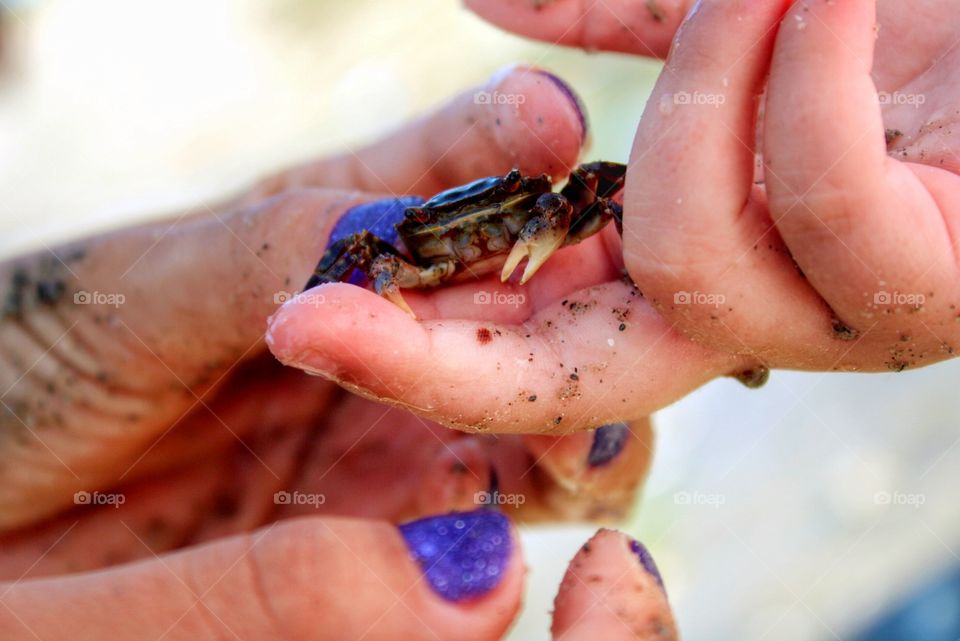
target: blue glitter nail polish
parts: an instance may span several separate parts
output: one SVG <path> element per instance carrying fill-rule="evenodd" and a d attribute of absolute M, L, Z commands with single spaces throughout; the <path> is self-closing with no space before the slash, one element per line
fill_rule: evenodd
<path fill-rule="evenodd" d="M 352 234 L 366 230 L 392 245 L 397 246 L 399 241 L 398 234 L 395 225 L 402 220 L 406 207 L 422 205 L 425 200 L 417 196 L 402 196 L 400 197 L 388 198 L 358 205 L 348 210 L 335 224 L 325 249 L 337 241 Z M 347 282 L 357 285 L 365 285 L 366 279 L 362 273 L 354 270 Z"/>
<path fill-rule="evenodd" d="M 624 448 L 630 433 L 628 425 L 624 423 L 614 423 L 597 428 L 594 432 L 594 439 L 588 457 L 588 462 L 591 467 L 597 467 L 607 464 L 617 456 Z"/>
<path fill-rule="evenodd" d="M 585 108 L 579 97 L 567 83 L 559 77 L 549 72 L 542 70 L 537 71 L 542 74 L 552 81 L 565 95 L 574 106 L 577 112 L 581 128 L 582 139 L 585 140 L 588 132 L 588 127 Z"/>
<path fill-rule="evenodd" d="M 484 595 L 499 584 L 509 563 L 513 547 L 509 520 L 497 511 L 478 510 L 473 512 L 456 512 L 440 516 L 429 517 L 401 525 L 399 529 L 409 548 L 411 555 L 419 564 L 433 590 L 445 599 L 456 602 Z"/>
<path fill-rule="evenodd" d="M 656 581 L 664 592 L 666 593 L 665 587 L 659 571 L 651 555 L 645 546 L 636 540 L 631 540 L 629 544 L 630 549 L 638 558 L 641 564 L 644 568 Z"/>

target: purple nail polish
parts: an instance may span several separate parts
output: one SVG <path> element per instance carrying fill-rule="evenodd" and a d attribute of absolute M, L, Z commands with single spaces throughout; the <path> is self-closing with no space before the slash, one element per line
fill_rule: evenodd
<path fill-rule="evenodd" d="M 510 560 L 513 546 L 509 520 L 498 511 L 479 510 L 471 512 L 454 512 L 446 515 L 429 517 L 398 526 L 414 559 L 418 562 L 433 590 L 445 599 L 456 602 L 484 595 L 499 584 Z"/>
<path fill-rule="evenodd" d="M 588 462 L 591 467 L 597 467 L 607 464 L 617 456 L 624 448 L 630 433 L 627 423 L 614 423 L 597 428 L 594 432 L 594 439 L 588 457 Z"/>
<path fill-rule="evenodd" d="M 577 112 L 581 128 L 581 140 L 586 140 L 588 130 L 588 126 L 585 108 L 580 98 L 566 82 L 559 77 L 549 72 L 542 70 L 536 70 L 540 73 L 552 81 L 565 95 L 574 106 Z"/>
<path fill-rule="evenodd" d="M 631 540 L 629 544 L 630 549 L 638 558 L 641 564 L 644 568 L 656 581 L 664 592 L 666 592 L 661 575 L 651 555 L 645 546 L 636 540 Z"/>
<path fill-rule="evenodd" d="M 399 196 L 401 197 L 388 198 L 358 205 L 345 212 L 335 225 L 327 242 L 326 249 L 335 242 L 349 235 L 366 230 L 385 241 L 396 246 L 400 240 L 395 225 L 402 220 L 405 208 L 423 204 L 424 200 L 417 196 Z M 365 276 L 355 270 L 347 281 L 353 284 L 362 286 L 366 281 Z M 304 289 L 308 289 L 317 283 L 312 277 Z"/>

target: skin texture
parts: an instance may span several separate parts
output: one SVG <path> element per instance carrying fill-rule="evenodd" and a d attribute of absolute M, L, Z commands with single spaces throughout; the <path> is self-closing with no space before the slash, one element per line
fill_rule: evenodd
<path fill-rule="evenodd" d="M 475 104 L 472 89 L 431 115 L 354 155 L 324 160 L 276 175 L 226 203 L 9 261 L 0 267 L 5 312 L 0 323 L 0 386 L 0 638 L 183 639 L 211 638 L 370 639 L 500 638 L 519 607 L 523 569 L 519 544 L 500 583 L 484 597 L 454 605 L 431 592 L 393 525 L 400 521 L 494 502 L 519 522 L 561 518 L 613 519 L 622 516 L 647 470 L 652 442 L 648 419 L 631 422 L 631 437 L 618 457 L 600 469 L 588 466 L 592 435 L 527 440 L 524 436 L 467 435 L 346 393 L 331 383 L 280 365 L 266 350 L 263 335 L 266 319 L 307 278 L 334 222 L 351 206 L 393 193 L 432 192 L 515 166 L 560 177 L 576 162 L 584 135 L 577 107 L 543 72 L 517 68 L 500 73 L 482 90 L 524 94 L 523 109 Z M 278 500 L 277 493 L 309 500 Z"/>
<path fill-rule="evenodd" d="M 640 202 L 624 246 L 631 272 L 665 316 L 698 341 L 728 352 L 752 353 L 770 367 L 880 371 L 918 367 L 951 357 L 960 337 L 958 272 L 955 258 L 960 192 L 954 153 L 949 124 L 956 121 L 957 66 L 950 63 L 955 36 L 947 39 L 936 17 L 947 3 L 879 3 L 879 32 L 911 22 L 915 33 L 930 33 L 933 42 L 876 38 L 874 2 L 833 3 L 821 0 L 799 3 L 705 3 L 683 31 L 645 113 L 634 147 L 638 180 L 628 184 L 627 198 Z M 723 106 L 662 109 L 663 101 L 680 90 L 727 96 Z M 716 310 L 704 305 L 675 305 L 673 295 L 680 290 L 721 294 L 727 303 Z M 877 106 L 877 90 L 904 96 L 922 96 L 924 103 L 906 114 L 902 107 Z M 756 97 L 769 73 L 763 127 L 754 139 Z M 891 68 L 889 47 L 923 65 L 909 71 Z M 926 130 L 945 126 L 935 146 L 930 139 L 909 151 Z M 753 186 L 755 153 L 762 154 L 764 186 Z M 665 157 L 638 153 L 653 144 L 669 151 Z M 703 155 L 684 141 L 692 139 L 714 151 Z M 902 132 L 886 147 L 885 127 Z M 898 295 L 916 298 L 919 304 L 886 300 Z M 784 9 L 788 11 L 775 39 L 772 30 Z M 672 186 L 652 193 L 652 184 Z M 706 62 L 703 51 L 714 52 Z"/>
<path fill-rule="evenodd" d="M 524 288 L 481 281 L 481 289 L 523 296 L 521 306 L 477 307 L 468 304 L 477 284 L 410 296 L 420 324 L 364 291 L 340 285 L 322 286 L 327 303 L 320 309 L 289 303 L 275 315 L 268 340 L 282 362 L 329 377 L 377 399 L 405 404 L 419 414 L 465 430 L 559 433 L 653 411 L 717 376 L 765 367 L 821 370 L 898 371 L 951 358 L 960 346 L 960 275 L 956 258 L 960 204 L 957 51 L 953 6 L 941 0 L 904 3 L 893 0 L 770 2 L 704 0 L 675 34 L 688 3 L 611 2 L 594 5 L 572 1 L 485 0 L 467 5 L 499 26 L 549 42 L 647 55 L 670 55 L 638 127 L 626 182 L 622 246 L 611 228 L 602 237 L 559 252 Z M 555 399 L 550 406 L 510 405 L 518 386 Z M 566 371 L 575 365 L 581 372 L 579 394 L 565 394 Z M 480 345 L 475 337 L 489 329 L 497 340 Z M 429 386 L 419 378 L 424 371 L 438 372 Z M 398 345 L 389 339 L 400 330 L 409 339 Z M 624 266 L 636 288 L 618 278 Z"/>

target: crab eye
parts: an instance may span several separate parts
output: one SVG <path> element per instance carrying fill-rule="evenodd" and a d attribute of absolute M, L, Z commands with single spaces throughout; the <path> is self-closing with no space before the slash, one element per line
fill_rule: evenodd
<path fill-rule="evenodd" d="M 428 218 L 427 213 L 421 208 L 407 208 L 404 213 L 405 218 L 413 220 L 420 223 L 426 222 Z"/>

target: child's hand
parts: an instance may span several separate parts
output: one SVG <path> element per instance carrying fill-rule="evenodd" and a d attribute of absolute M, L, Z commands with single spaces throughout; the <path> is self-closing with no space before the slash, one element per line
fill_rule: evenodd
<path fill-rule="evenodd" d="M 956 258 L 960 223 L 960 131 L 957 30 L 946 2 L 881 2 L 879 41 L 871 1 L 752 2 L 705 0 L 684 25 L 640 124 L 626 182 L 623 256 L 612 231 L 557 254 L 522 291 L 522 305 L 472 306 L 477 289 L 515 294 L 487 280 L 415 297 L 423 323 L 415 323 L 390 304 L 349 286 L 324 287 L 329 306 L 313 314 L 292 304 L 282 309 L 272 327 L 273 349 L 281 360 L 337 379 L 372 396 L 405 404 L 446 424 L 503 431 L 569 430 L 651 412 L 717 375 L 756 371 L 762 367 L 880 370 L 922 366 L 949 357 L 960 344 L 960 270 Z M 573 45 L 662 55 L 681 10 L 676 2 L 538 3 L 503 0 L 472 4 L 480 12 L 525 33 Z M 756 114 L 768 75 L 765 126 L 757 124 Z M 644 297 L 617 278 L 623 263 Z M 520 403 L 529 393 L 538 403 Z"/>
<path fill-rule="evenodd" d="M 771 367 L 814 369 L 898 370 L 937 362 L 960 350 L 960 144 L 960 28 L 953 2 L 884 0 L 763 2 L 705 0 L 684 25 L 640 124 L 626 185 L 625 262 L 633 279 L 669 322 L 700 343 L 728 353 L 751 355 Z M 549 3 L 529 21 L 529 2 L 469 2 L 473 9 L 501 25 L 545 40 L 648 55 L 663 53 L 666 37 L 689 2 L 602 2 L 584 15 L 571 14 L 577 3 Z M 758 97 L 768 80 L 764 120 L 755 137 Z"/>
<path fill-rule="evenodd" d="M 926 365 L 950 357 L 960 345 L 960 180 L 956 173 L 960 167 L 960 82 L 955 45 L 960 34 L 947 3 L 885 3 L 878 39 L 873 2 L 812 0 L 791 6 L 777 34 L 774 28 L 786 3 L 705 2 L 686 26 L 649 103 L 637 137 L 627 199 L 630 214 L 624 249 L 631 275 L 669 321 L 702 344 L 730 353 L 752 354 L 771 368 L 895 370 Z M 756 98 L 769 74 L 762 131 L 754 141 Z M 678 292 L 695 292 L 723 300 L 717 307 L 676 299 Z M 723 97 L 720 106 L 675 104 L 678 96 Z M 755 173 L 755 154 L 762 155 L 763 169 Z"/>

